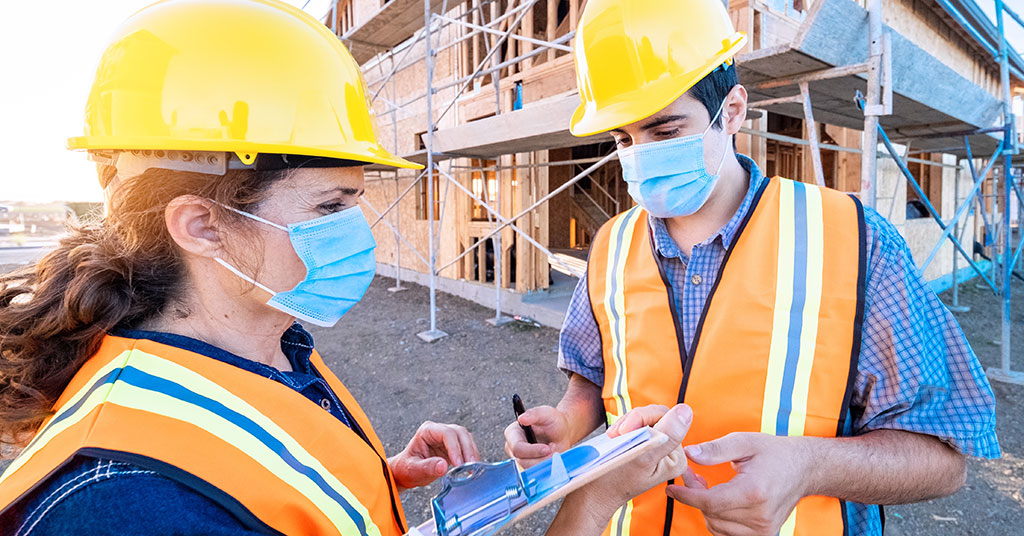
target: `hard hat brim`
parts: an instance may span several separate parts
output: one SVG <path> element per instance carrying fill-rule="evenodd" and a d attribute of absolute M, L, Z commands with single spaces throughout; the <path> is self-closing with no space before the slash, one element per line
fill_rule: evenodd
<path fill-rule="evenodd" d="M 713 57 L 701 67 L 683 75 L 653 82 L 641 89 L 622 94 L 599 108 L 592 104 L 589 108 L 583 101 L 576 109 L 570 122 L 570 133 L 577 137 L 585 137 L 610 131 L 645 119 L 657 113 L 682 96 L 698 82 L 740 51 L 746 45 L 747 37 L 744 32 L 736 32 L 721 52 Z"/>
<path fill-rule="evenodd" d="M 154 138 L 142 138 L 128 139 L 117 137 L 80 136 L 67 139 L 67 148 L 73 150 L 139 150 L 216 151 L 236 153 L 241 161 L 252 163 L 260 153 L 290 154 L 350 160 L 407 169 L 419 170 L 425 167 L 392 154 L 377 144 L 363 142 L 360 148 L 354 147 L 352 143 L 347 144 L 344 149 L 332 147 L 300 147 L 290 144 L 282 144 L 247 142 Z"/>

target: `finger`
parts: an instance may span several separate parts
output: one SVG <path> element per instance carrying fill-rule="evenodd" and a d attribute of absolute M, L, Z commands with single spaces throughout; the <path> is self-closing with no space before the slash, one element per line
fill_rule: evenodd
<path fill-rule="evenodd" d="M 461 439 L 455 429 L 449 426 L 445 426 L 443 431 L 444 443 L 448 458 L 451 463 L 456 466 L 461 465 L 466 461 L 466 453 L 463 451 Z"/>
<path fill-rule="evenodd" d="M 535 460 L 535 463 L 545 459 L 552 454 L 553 448 L 547 444 L 532 444 L 525 441 L 512 446 L 512 456 L 518 460 L 524 461 L 529 460 Z"/>
<path fill-rule="evenodd" d="M 538 406 L 528 410 L 518 417 L 518 423 L 524 426 L 535 426 L 542 427 L 549 426 L 557 422 L 557 414 L 558 410 L 550 406 Z"/>
<path fill-rule="evenodd" d="M 692 488 L 673 484 L 667 486 L 665 491 L 668 496 L 679 502 L 694 507 L 704 512 L 711 511 L 711 505 L 710 490 L 697 488 Z"/>
<path fill-rule="evenodd" d="M 728 462 L 741 461 L 753 455 L 753 445 L 751 445 L 751 437 L 758 434 L 732 433 L 715 440 L 685 447 L 687 456 L 693 461 L 701 465 L 715 465 Z"/>
<path fill-rule="evenodd" d="M 685 438 L 693 419 L 693 413 L 691 408 L 685 404 L 679 404 L 668 410 L 661 411 L 657 409 L 651 411 L 648 417 L 653 418 L 654 415 L 660 411 L 657 420 L 653 422 L 654 429 L 670 437 L 676 445 L 680 444 Z M 662 405 L 660 408 L 665 409 Z"/>
<path fill-rule="evenodd" d="M 425 459 L 409 459 L 405 461 L 403 470 L 404 480 L 408 482 L 412 488 L 428 484 L 432 482 L 444 474 L 448 467 L 448 462 L 439 456 Z"/>
<path fill-rule="evenodd" d="M 480 457 L 478 448 L 472 435 L 468 430 L 463 427 L 459 426 L 456 429 L 464 456 L 466 462 L 473 462 L 480 461 Z"/>
<path fill-rule="evenodd" d="M 694 472 L 692 468 L 688 467 L 681 476 L 684 484 L 686 487 L 694 489 L 707 489 L 708 487 L 705 480 Z"/>
<path fill-rule="evenodd" d="M 431 448 L 432 452 L 443 453 L 451 464 L 455 466 L 464 464 L 464 458 L 458 435 L 451 425 L 445 425 L 430 423 L 425 428 L 424 440 Z"/>
<path fill-rule="evenodd" d="M 647 405 L 632 410 L 618 420 L 608 432 L 611 437 L 628 433 L 645 426 L 655 426 L 669 410 L 666 406 L 660 405 Z"/>

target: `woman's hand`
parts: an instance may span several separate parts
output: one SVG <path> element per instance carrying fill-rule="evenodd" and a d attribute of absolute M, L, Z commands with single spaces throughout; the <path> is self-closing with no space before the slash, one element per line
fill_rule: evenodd
<path fill-rule="evenodd" d="M 620 435 L 644 426 L 654 425 L 652 441 L 667 436 L 667 440 L 659 447 L 652 448 L 641 456 L 603 476 L 594 482 L 570 494 L 565 500 L 549 531 L 547 536 L 600 534 L 616 510 L 629 500 L 659 484 L 682 475 L 688 471 L 686 457 L 681 445 L 692 421 L 692 410 L 686 404 L 680 404 L 670 409 L 663 406 L 648 406 L 634 410 L 622 418 L 608 431 L 609 435 Z"/>
<path fill-rule="evenodd" d="M 408 489 L 428 485 L 445 473 L 449 466 L 456 466 L 469 462 L 480 461 L 479 452 L 472 436 L 467 429 L 459 425 L 435 423 L 428 421 L 421 425 L 405 449 L 388 460 L 390 468 L 400 489 Z"/>

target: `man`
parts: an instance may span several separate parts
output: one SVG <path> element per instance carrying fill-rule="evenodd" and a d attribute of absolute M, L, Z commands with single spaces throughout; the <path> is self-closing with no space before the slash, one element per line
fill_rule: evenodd
<path fill-rule="evenodd" d="M 654 488 L 623 507 L 608 526 L 610 534 L 882 534 L 882 505 L 912 502 L 954 493 L 965 481 L 965 455 L 998 457 L 993 395 L 980 366 L 956 322 L 922 281 L 904 240 L 882 216 L 846 194 L 780 178 L 766 179 L 751 159 L 733 152 L 733 138 L 745 120 L 747 93 L 737 82 L 732 57 L 743 47 L 745 36 L 735 31 L 720 0 L 590 0 L 582 15 L 574 46 L 581 105 L 572 118 L 571 132 L 579 137 L 609 131 L 616 142 L 629 193 L 639 205 L 609 221 L 595 237 L 586 273 L 573 296 L 561 335 L 559 367 L 571 376 L 567 392 L 557 407 L 536 407 L 518 419 L 534 428 L 540 444 L 527 444 L 516 422 L 506 428 L 507 450 L 527 466 L 588 436 L 604 420 L 616 432 L 657 421 L 666 406 L 684 402 L 693 408 L 693 423 L 684 443 L 693 468 L 678 481 Z"/>

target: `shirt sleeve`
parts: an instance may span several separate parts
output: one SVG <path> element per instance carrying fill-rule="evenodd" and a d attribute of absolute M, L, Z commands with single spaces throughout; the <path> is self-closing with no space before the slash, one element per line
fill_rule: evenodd
<path fill-rule="evenodd" d="M 995 430 L 994 396 L 981 365 L 953 316 L 926 285 L 903 238 L 892 225 L 872 209 L 866 207 L 868 254 L 862 346 L 851 401 L 854 434 L 860 434 L 879 429 L 896 429 L 935 436 L 967 455 L 991 458 L 1000 457 L 1000 450 Z"/>
<path fill-rule="evenodd" d="M 558 367 L 568 375 L 578 374 L 599 386 L 603 386 L 604 370 L 601 335 L 590 303 L 586 273 L 585 272 L 573 292 L 560 335 L 559 346 Z"/>

